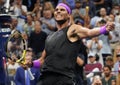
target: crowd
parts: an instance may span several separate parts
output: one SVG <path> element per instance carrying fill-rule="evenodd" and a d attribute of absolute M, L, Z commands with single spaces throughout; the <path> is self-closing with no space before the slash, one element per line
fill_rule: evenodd
<path fill-rule="evenodd" d="M 26 40 L 27 46 L 26 58 L 26 62 L 31 62 L 31 61 L 39 58 L 44 50 L 47 37 L 56 31 L 56 21 L 53 16 L 56 7 L 58 3 L 62 2 L 66 3 L 71 7 L 72 13 L 70 17 L 69 24 L 76 24 L 91 29 L 95 28 L 99 28 L 106 25 L 106 23 L 110 22 L 114 22 L 115 24 L 115 29 L 111 31 L 101 35 L 90 38 L 84 38 L 82 39 L 80 44 L 81 46 L 79 55 L 77 58 L 79 57 L 80 61 L 79 66 L 77 62 L 76 64 L 75 71 L 76 76 L 75 79 L 76 85 L 120 85 L 120 53 L 120 1 L 118 0 L 10 0 L 9 14 L 17 16 L 13 17 L 12 18 L 11 26 L 12 24 L 11 33 L 11 34 L 15 32 L 16 30 L 20 32 L 25 40 Z M 5 68 L 7 69 L 8 73 L 7 77 L 9 84 L 6 85 L 36 85 L 40 78 L 41 72 L 39 68 L 30 67 L 16 63 L 18 56 L 14 51 L 11 55 L 11 59 L 8 58 Z M 2 5 L 4 1 L 5 0 L 0 0 L 0 9 L 3 9 Z M 29 72 L 33 73 L 32 74 L 32 78 L 30 78 L 31 76 L 26 74 Z M 2 12 L 4 10 L 1 10 L 1 14 Z M 12 41 L 11 46 L 13 43 Z"/>

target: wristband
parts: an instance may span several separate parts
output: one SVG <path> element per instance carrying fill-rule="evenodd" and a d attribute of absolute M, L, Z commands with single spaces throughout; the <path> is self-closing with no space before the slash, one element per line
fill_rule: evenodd
<path fill-rule="evenodd" d="M 38 60 L 34 60 L 33 63 L 33 67 L 38 68 L 40 68 L 40 61 Z"/>
<path fill-rule="evenodd" d="M 100 28 L 100 34 L 104 34 L 107 33 L 106 26 L 107 25 L 103 26 Z"/>

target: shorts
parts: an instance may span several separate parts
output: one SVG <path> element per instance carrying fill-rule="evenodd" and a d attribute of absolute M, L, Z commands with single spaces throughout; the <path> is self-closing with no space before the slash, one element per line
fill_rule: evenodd
<path fill-rule="evenodd" d="M 39 85 L 75 85 L 75 84 L 72 78 L 69 77 L 58 73 L 51 72 L 47 73 L 49 72 L 42 74 L 41 78 L 40 76 L 40 81 L 36 84 Z"/>

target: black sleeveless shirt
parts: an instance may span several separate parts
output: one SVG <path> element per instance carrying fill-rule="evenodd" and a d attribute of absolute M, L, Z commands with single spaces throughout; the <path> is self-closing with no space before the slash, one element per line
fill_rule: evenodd
<path fill-rule="evenodd" d="M 44 72 L 54 72 L 59 73 L 65 75 L 69 77 L 74 77 L 74 70 L 76 62 L 76 60 L 79 50 L 80 44 L 79 42 L 81 41 L 71 42 L 69 41 L 67 36 L 67 32 L 69 27 L 68 27 L 66 28 L 65 28 L 61 30 L 54 32 L 51 36 L 50 34 L 46 40 L 45 47 L 45 48 L 47 56 L 46 56 L 44 64 L 43 63 L 41 71 Z"/>

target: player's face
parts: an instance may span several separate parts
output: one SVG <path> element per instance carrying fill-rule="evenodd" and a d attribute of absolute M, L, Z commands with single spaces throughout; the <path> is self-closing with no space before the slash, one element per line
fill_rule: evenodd
<path fill-rule="evenodd" d="M 67 20 L 69 17 L 70 16 L 65 8 L 61 6 L 57 6 L 55 10 L 54 15 L 56 21 L 65 20 Z"/>

